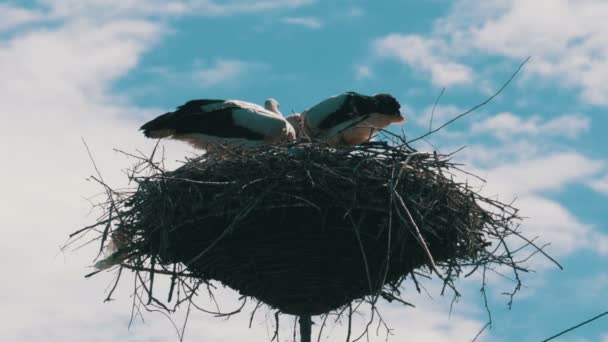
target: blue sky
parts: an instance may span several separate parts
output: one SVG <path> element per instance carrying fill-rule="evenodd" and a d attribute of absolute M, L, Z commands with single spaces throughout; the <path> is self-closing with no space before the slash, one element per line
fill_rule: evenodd
<path fill-rule="evenodd" d="M 430 108 L 443 87 L 447 88 L 435 113 L 435 126 L 485 99 L 498 88 L 527 56 L 533 57 L 514 82 L 493 102 L 437 134 L 417 143 L 417 148 L 448 152 L 467 145 L 455 158 L 486 179 L 485 193 L 507 201 L 513 199 L 527 218 L 521 230 L 551 244 L 547 250 L 566 267 L 563 272 L 537 258 L 531 262 L 538 272 L 525 277 L 526 285 L 509 312 L 502 291 L 511 285 L 497 276 L 491 279 L 490 295 L 494 326 L 481 337 L 485 341 L 536 341 L 608 309 L 608 226 L 608 159 L 604 129 L 608 129 L 608 23 L 608 3 L 601 0 L 487 0 L 436 0 L 397 2 L 294 0 L 171 1 L 149 0 L 125 0 L 120 4 L 107 0 L 0 1 L 0 149 L 6 166 L 0 169 L 0 180 L 4 195 L 0 200 L 3 238 L 0 243 L 5 276 L 1 286 L 0 340 L 164 341 L 176 339 L 172 327 L 162 315 L 148 314 L 128 331 L 130 300 L 128 291 L 118 292 L 117 300 L 103 305 L 103 292 L 112 279 L 111 272 L 86 280 L 82 279 L 96 253 L 91 245 L 75 252 L 59 250 L 69 232 L 96 219 L 88 199 L 100 190 L 86 179 L 93 171 L 80 138 L 86 139 L 107 181 L 120 187 L 126 181 L 120 170 L 131 163 L 112 149 L 149 151 L 153 143 L 143 138 L 137 130 L 144 121 L 194 98 L 235 98 L 260 103 L 270 96 L 280 101 L 283 112 L 300 111 L 329 96 L 350 90 L 366 93 L 388 92 L 400 99 L 407 121 L 402 127 L 410 138 L 428 131 Z M 463 295 L 450 315 L 449 298 L 440 298 L 436 283 L 427 284 L 433 300 L 406 287 L 405 298 L 417 305 L 416 309 L 385 306 L 386 318 L 394 329 L 392 341 L 469 341 L 487 321 L 479 292 L 479 277 L 462 282 Z M 191 321 L 185 340 L 222 341 L 244 340 L 265 341 L 271 320 L 260 315 L 248 330 L 248 316 L 225 321 L 197 314 Z M 608 322 L 605 318 L 566 335 L 561 341 L 608 341 Z M 178 143 L 164 143 L 170 161 L 181 159 L 194 151 Z M 337 325 L 324 340 L 343 339 L 343 328 Z M 222 297 L 227 301 L 236 299 L 228 290 Z"/>

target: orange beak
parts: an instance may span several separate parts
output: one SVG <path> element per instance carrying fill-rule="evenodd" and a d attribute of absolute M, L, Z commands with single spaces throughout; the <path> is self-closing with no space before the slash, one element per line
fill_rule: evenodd
<path fill-rule="evenodd" d="M 399 117 L 393 117 L 391 118 L 392 123 L 400 123 L 405 121 L 406 120 L 405 117 L 401 116 L 397 116 Z"/>

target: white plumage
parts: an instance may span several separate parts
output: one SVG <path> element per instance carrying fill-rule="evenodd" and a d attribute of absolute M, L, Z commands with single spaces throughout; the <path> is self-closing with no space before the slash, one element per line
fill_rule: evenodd
<path fill-rule="evenodd" d="M 291 124 L 295 131 L 297 141 L 298 140 L 310 140 L 310 138 L 309 137 L 305 135 L 302 124 L 302 117 L 300 113 L 295 113 L 286 117 L 285 119 Z"/>
<path fill-rule="evenodd" d="M 265 101 L 265 103 L 264 108 L 269 111 L 279 115 L 279 116 L 283 117 L 280 111 L 279 112 L 279 107 L 280 105 L 278 101 L 272 98 L 270 98 Z"/>
<path fill-rule="evenodd" d="M 278 101 L 270 99 L 266 101 L 267 108 L 252 103 L 236 100 L 191 100 L 173 112 L 166 113 L 145 124 L 141 128 L 146 136 L 152 138 L 161 138 L 170 137 L 174 139 L 188 142 L 198 148 L 209 150 L 219 145 L 234 146 L 251 146 L 293 141 L 295 137 L 295 130 L 282 116 L 278 110 Z"/>
<path fill-rule="evenodd" d="M 399 110 L 401 106 L 393 96 L 386 94 L 380 94 L 368 96 L 352 92 L 347 92 L 324 100 L 303 112 L 299 118 L 291 120 L 300 123 L 301 137 L 324 141 L 332 145 L 346 144 L 353 145 L 368 141 L 380 130 L 392 124 L 404 121 Z"/>

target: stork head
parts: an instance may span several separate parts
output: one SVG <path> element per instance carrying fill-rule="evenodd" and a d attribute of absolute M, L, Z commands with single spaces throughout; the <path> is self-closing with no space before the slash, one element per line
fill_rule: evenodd
<path fill-rule="evenodd" d="M 273 98 L 269 98 L 265 101 L 264 105 L 265 109 L 277 114 L 282 115 L 279 110 L 279 102 Z"/>
<path fill-rule="evenodd" d="M 406 119 L 401 116 L 400 109 L 400 103 L 392 95 L 388 94 L 377 94 L 373 96 L 376 101 L 379 114 L 380 113 L 388 116 L 393 117 L 395 122 L 400 122 Z"/>

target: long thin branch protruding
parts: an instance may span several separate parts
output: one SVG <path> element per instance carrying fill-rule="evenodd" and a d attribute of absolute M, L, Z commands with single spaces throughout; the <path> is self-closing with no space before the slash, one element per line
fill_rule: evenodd
<path fill-rule="evenodd" d="M 439 131 L 450 124 L 464 116 L 465 116 L 492 101 L 496 97 L 512 82 L 515 77 L 521 70 L 525 64 L 529 61 L 531 57 L 527 57 L 519 66 L 506 82 L 502 85 L 500 89 L 491 96 L 484 101 L 468 110 L 462 113 L 451 119 L 437 128 L 430 131 L 418 137 L 408 141 L 408 144 L 424 138 Z"/>

